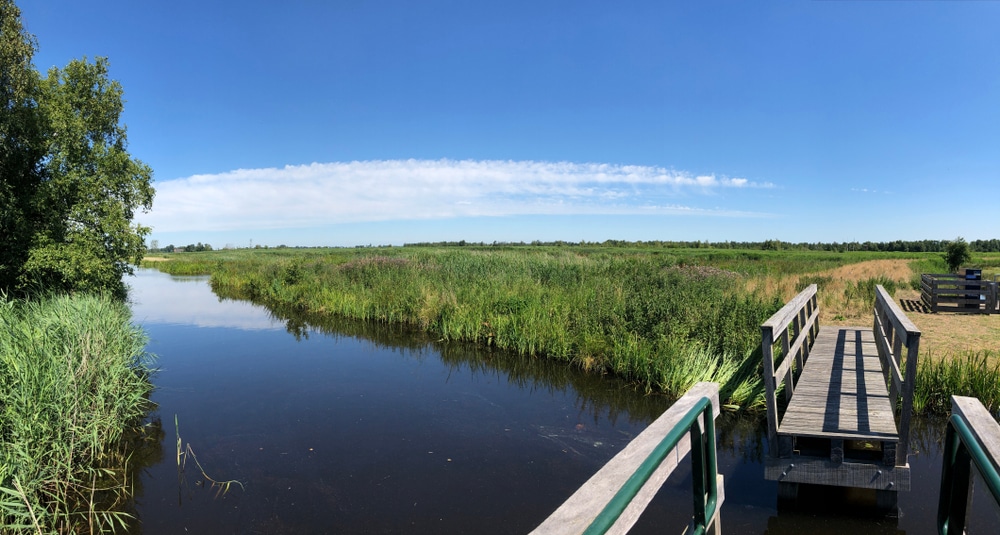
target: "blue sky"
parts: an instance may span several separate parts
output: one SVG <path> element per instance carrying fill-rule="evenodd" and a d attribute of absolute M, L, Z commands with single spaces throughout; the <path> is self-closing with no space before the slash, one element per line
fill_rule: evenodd
<path fill-rule="evenodd" d="M 109 56 L 112 76 L 124 85 L 130 151 L 153 168 L 158 193 L 151 212 L 140 217 L 161 245 L 207 242 L 214 246 L 399 244 L 416 241 L 687 240 L 888 241 L 898 239 L 994 238 L 1000 233 L 1000 2 L 391 2 L 387 1 L 173 2 L 20 0 L 24 22 L 40 43 L 34 62 L 41 71 L 76 57 Z"/>

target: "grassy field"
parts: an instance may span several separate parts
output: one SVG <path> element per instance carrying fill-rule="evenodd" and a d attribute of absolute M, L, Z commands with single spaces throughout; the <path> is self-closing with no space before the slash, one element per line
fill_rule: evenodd
<path fill-rule="evenodd" d="M 143 439 L 142 421 L 149 407 L 149 357 L 145 352 L 145 335 L 132 324 L 129 310 L 125 303 L 102 297 L 72 296 L 25 302 L 0 298 L 0 533 L 96 533 L 131 521 L 126 511 L 134 486 L 135 444 Z"/>
<path fill-rule="evenodd" d="M 728 406 L 752 410 L 762 407 L 760 371 L 760 324 L 807 284 L 818 283 L 823 324 L 870 325 L 875 284 L 881 284 L 900 299 L 913 299 L 920 272 L 945 272 L 940 253 L 908 253 L 678 249 L 637 246 L 472 246 L 333 249 L 273 249 L 177 253 L 153 259 L 145 265 L 173 274 L 212 274 L 212 288 L 222 296 L 249 299 L 264 305 L 372 321 L 407 324 L 444 340 L 462 340 L 559 360 L 595 373 L 611 373 L 643 385 L 648 391 L 679 395 L 699 380 L 719 381 Z M 993 317 L 954 316 L 950 319 L 914 311 L 909 315 L 925 333 L 921 360 L 919 410 L 940 410 L 950 394 L 949 390 L 976 384 L 985 403 L 994 396 L 997 383 L 987 381 L 999 349 L 989 344 L 989 334 L 978 344 L 948 334 L 949 325 L 965 325 L 968 330 L 991 332 Z M 1000 264 L 1000 255 L 974 257 L 989 276 Z"/>

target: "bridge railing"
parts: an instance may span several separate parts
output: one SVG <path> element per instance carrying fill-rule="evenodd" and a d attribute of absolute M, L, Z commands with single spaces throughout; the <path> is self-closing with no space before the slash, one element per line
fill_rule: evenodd
<path fill-rule="evenodd" d="M 965 523 L 971 492 L 972 475 L 971 468 L 974 463 L 995 502 L 1000 506 L 1000 476 L 997 471 L 1000 466 L 1000 427 L 989 412 L 977 398 L 952 396 L 952 414 L 949 419 L 946 434 L 937 522 L 938 532 L 942 535 L 965 533 Z"/>
<path fill-rule="evenodd" d="M 694 500 L 694 511 L 689 533 L 719 533 L 718 512 L 725 498 L 722 476 L 717 473 L 714 421 L 720 413 L 719 384 L 702 382 L 695 385 L 594 475 L 531 533 L 536 534 L 625 533 L 633 526 L 659 489 L 688 452 L 692 452 L 692 472 Z"/>
<path fill-rule="evenodd" d="M 873 332 L 884 376 L 888 388 L 890 405 L 895 412 L 894 416 L 898 426 L 899 442 L 896 447 L 896 466 L 906 465 L 909 445 L 910 430 L 919 345 L 921 332 L 905 315 L 893 299 L 881 285 L 876 285 Z M 900 369 L 905 365 L 905 375 Z M 902 396 L 902 404 L 898 403 Z"/>
<path fill-rule="evenodd" d="M 768 432 L 768 437 L 771 452 L 778 452 L 777 431 L 779 423 L 777 392 L 784 382 L 785 401 L 790 400 L 794 392 L 797 371 L 801 371 L 807 360 L 812 345 L 819 331 L 819 309 L 817 299 L 817 284 L 811 284 L 790 301 L 761 326 L 762 338 L 763 381 L 765 386 Z M 776 355 L 775 346 L 781 344 Z"/>

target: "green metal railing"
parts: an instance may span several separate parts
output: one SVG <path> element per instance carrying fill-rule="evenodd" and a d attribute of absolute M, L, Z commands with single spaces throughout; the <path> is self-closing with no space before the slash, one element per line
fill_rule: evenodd
<path fill-rule="evenodd" d="M 715 515 L 718 501 L 716 449 L 715 445 L 715 428 L 711 398 L 702 397 L 696 403 L 659 443 L 594 520 L 584 533 L 588 535 L 606 533 L 617 520 L 668 455 L 677 445 L 686 432 L 690 432 L 691 444 L 692 472 L 694 503 L 693 535 L 701 535 L 705 533 L 709 523 Z M 698 417 L 704 415 L 705 429 L 704 435 L 698 423 Z"/>
<path fill-rule="evenodd" d="M 953 413 L 949 419 L 946 434 L 939 505 L 937 519 L 938 532 L 943 535 L 964 533 L 971 480 L 971 462 L 974 462 L 995 501 L 1000 505 L 1000 477 L 997 466 L 992 462 L 962 416 Z"/>

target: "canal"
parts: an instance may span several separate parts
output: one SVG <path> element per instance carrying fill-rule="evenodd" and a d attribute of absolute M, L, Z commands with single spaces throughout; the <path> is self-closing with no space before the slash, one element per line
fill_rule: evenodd
<path fill-rule="evenodd" d="M 297 316 L 214 296 L 205 277 L 172 277 L 149 269 L 131 279 L 134 319 L 150 335 L 148 350 L 158 356 L 152 420 L 163 429 L 157 448 L 137 456 L 135 513 L 142 533 L 526 533 L 536 526 L 581 484 L 670 405 L 668 401 L 606 377 L 582 373 L 559 364 L 430 339 L 396 327 Z M 874 498 L 858 492 L 802 492 L 806 506 L 778 510 L 776 483 L 764 481 L 762 459 L 766 452 L 761 426 L 755 421 L 724 414 L 719 421 L 719 464 L 727 485 L 722 517 L 723 533 L 933 533 L 944 423 L 925 419 L 916 425 L 911 491 L 900 495 L 898 519 L 872 516 L 865 507 Z M 691 513 L 690 474 L 680 469 L 663 488 L 633 533 L 682 533 Z M 992 533 L 1000 523 L 993 503 L 980 493 L 974 503 L 970 533 Z M 187 463 L 179 470 L 176 444 L 179 437 Z M 212 481 L 237 480 L 223 493 Z"/>

